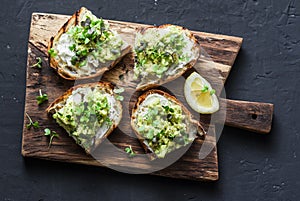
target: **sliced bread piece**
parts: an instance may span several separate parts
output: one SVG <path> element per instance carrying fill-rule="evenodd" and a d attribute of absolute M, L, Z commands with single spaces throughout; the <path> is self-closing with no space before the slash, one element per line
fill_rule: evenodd
<path fill-rule="evenodd" d="M 70 89 L 52 103 L 49 106 L 46 111 L 55 119 L 58 124 L 64 128 L 67 132 L 76 142 L 79 145 L 90 155 L 94 149 L 117 127 L 122 117 L 122 107 L 121 102 L 116 99 L 116 95 L 113 91 L 113 87 L 110 83 L 102 82 L 78 85 Z"/>
<path fill-rule="evenodd" d="M 83 7 L 73 15 L 58 32 L 56 36 L 52 37 L 48 47 L 50 66 L 56 70 L 61 77 L 70 80 L 83 79 L 95 77 L 114 67 L 122 58 L 122 57 L 130 52 L 132 48 L 124 41 L 122 39 L 119 34 L 112 30 L 109 25 L 108 21 L 98 18 L 87 9 Z"/>
<path fill-rule="evenodd" d="M 132 111 L 131 121 L 131 125 L 135 133 L 146 151 L 152 153 L 150 159 L 160 158 L 164 158 L 168 153 L 192 143 L 195 138 L 199 135 L 204 135 L 205 131 L 204 130 L 198 121 L 194 120 L 191 114 L 185 106 L 173 96 L 160 90 L 150 90 L 139 97 L 135 106 Z"/>
<path fill-rule="evenodd" d="M 182 27 L 168 24 L 155 27 L 151 27 L 142 29 L 136 34 L 135 45 L 136 61 L 134 69 L 134 78 L 140 80 L 136 90 L 143 90 L 158 86 L 171 81 L 181 76 L 184 72 L 195 64 L 200 54 L 200 47 L 198 41 L 190 31 Z"/>

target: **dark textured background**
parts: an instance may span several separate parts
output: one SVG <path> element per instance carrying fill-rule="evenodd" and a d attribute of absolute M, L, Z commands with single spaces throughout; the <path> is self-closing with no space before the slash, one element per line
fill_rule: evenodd
<path fill-rule="evenodd" d="M 294 0 L 191 0 L 98 0 L 94 1 L 32 0 L 2 0 L 0 11 L 0 61 L 0 126 L 1 130 L 0 145 L 0 200 L 50 201 L 55 200 L 129 200 L 133 201 L 148 200 L 196 200 L 249 201 L 258 200 L 271 201 L 275 200 L 298 201 L 300 196 L 300 150 L 299 139 L 300 89 L 300 0 Z M 25 88 L 25 72 L 27 53 L 27 45 L 31 15 L 32 11 L 71 14 L 82 5 L 86 6 L 103 18 L 153 24 L 173 23 L 183 25 L 194 30 L 240 36 L 244 38 L 243 46 L 226 85 L 227 96 L 232 99 L 268 102 L 275 103 L 273 131 L 268 135 L 263 136 L 232 128 L 225 128 L 218 144 L 220 171 L 220 181 L 213 183 L 204 183 L 172 179 L 143 175 L 127 175 L 99 168 L 37 160 L 24 160 L 21 155 L 21 141 Z"/>

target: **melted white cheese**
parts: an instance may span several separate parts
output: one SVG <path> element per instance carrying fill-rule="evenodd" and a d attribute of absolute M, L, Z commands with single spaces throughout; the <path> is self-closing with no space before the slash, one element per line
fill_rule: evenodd
<path fill-rule="evenodd" d="M 72 66 L 71 61 L 72 57 L 76 55 L 75 54 L 73 51 L 71 51 L 69 47 L 73 45 L 75 43 L 71 36 L 69 34 L 65 33 L 63 34 L 62 34 L 58 41 L 56 45 L 57 56 L 61 59 L 60 64 L 62 65 L 67 64 L 68 66 Z"/>

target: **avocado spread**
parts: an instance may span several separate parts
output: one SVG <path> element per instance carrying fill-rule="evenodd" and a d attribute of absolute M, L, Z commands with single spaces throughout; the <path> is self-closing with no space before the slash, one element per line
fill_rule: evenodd
<path fill-rule="evenodd" d="M 152 94 L 147 97 L 143 102 L 140 107 L 135 122 L 136 127 L 138 132 L 144 139 L 144 143 L 155 153 L 158 158 L 164 158 L 166 154 L 171 152 L 192 142 L 194 138 L 193 133 L 188 133 L 189 127 L 188 118 L 183 112 L 181 106 L 169 100 L 163 96 L 156 94 Z"/>
<path fill-rule="evenodd" d="M 53 55 L 60 60 L 60 62 L 70 69 L 82 75 L 89 75 L 96 72 L 97 68 L 101 68 L 101 64 L 105 64 L 107 62 L 115 60 L 121 55 L 122 47 L 124 43 L 120 36 L 116 33 L 109 29 L 109 24 L 103 20 L 98 18 L 89 11 L 81 18 L 81 20 L 78 25 L 71 27 L 66 33 L 62 34 L 58 42 L 55 47 L 50 51 L 54 53 Z"/>
<path fill-rule="evenodd" d="M 134 71 L 135 79 L 147 77 L 151 79 L 159 79 L 166 75 L 172 75 L 176 73 L 178 69 L 182 68 L 193 58 L 192 51 L 193 43 L 189 39 L 186 32 L 176 26 L 170 26 L 166 28 L 154 28 L 146 30 L 145 33 L 141 34 L 139 33 L 136 38 L 135 50 L 136 56 L 136 65 Z"/>
<path fill-rule="evenodd" d="M 114 119 L 117 112 L 113 106 L 115 105 L 115 100 L 113 96 L 102 91 L 96 88 L 95 89 L 85 88 L 80 88 L 72 92 L 72 93 L 61 107 L 54 112 L 53 117 L 57 122 L 61 126 L 75 139 L 77 143 L 87 149 L 94 145 L 95 139 L 104 135 L 113 123 Z"/>

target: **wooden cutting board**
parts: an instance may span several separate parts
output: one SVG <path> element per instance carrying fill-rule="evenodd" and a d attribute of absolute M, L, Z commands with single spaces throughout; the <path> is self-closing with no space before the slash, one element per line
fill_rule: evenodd
<path fill-rule="evenodd" d="M 41 128 L 28 130 L 26 127 L 28 120 L 24 113 L 24 122 L 22 146 L 22 156 L 28 157 L 98 166 L 104 166 L 91 157 L 86 155 L 82 149 L 70 138 L 64 130 L 57 125 L 53 119 L 46 114 L 45 110 L 49 104 L 51 102 L 71 87 L 74 86 L 74 82 L 65 80 L 59 77 L 54 70 L 49 67 L 47 55 L 47 47 L 50 37 L 54 36 L 62 25 L 66 22 L 69 16 L 52 14 L 38 13 L 33 13 L 32 18 L 28 48 L 26 95 L 25 111 L 31 116 L 34 121 L 39 121 Z M 220 92 L 220 88 L 217 83 L 225 83 L 242 43 L 242 38 L 193 31 L 193 32 L 203 48 L 215 63 L 205 57 L 201 57 L 196 65 L 194 70 L 198 71 Z M 165 169 L 152 174 L 169 177 L 197 180 L 208 180 L 213 181 L 218 179 L 218 164 L 216 142 L 216 138 L 212 135 L 205 138 L 214 148 L 204 160 L 199 159 L 199 151 L 203 142 L 204 138 L 197 138 L 189 149 L 187 153 L 172 165 Z M 126 78 L 133 66 L 132 55 L 127 55 L 115 68 L 103 75 L 102 80 L 112 82 L 116 85 L 126 87 L 126 93 L 134 92 L 135 84 Z M 120 125 L 123 132 L 118 128 L 110 135 L 109 140 L 116 146 L 123 150 L 127 146 L 131 145 L 134 151 L 138 153 L 144 153 L 137 139 L 129 136 L 133 133 L 130 127 L 129 121 L 129 117 L 124 117 Z M 132 43 L 134 39 L 136 29 L 142 27 L 147 27 L 148 25 L 125 22 L 114 21 L 110 21 L 111 27 L 119 32 L 126 41 Z M 121 165 L 125 167 L 144 168 L 148 165 L 147 161 L 140 159 L 131 159 L 136 160 L 129 163 L 121 160 L 112 152 L 105 160 L 114 165 Z M 188 107 L 183 96 L 182 86 L 176 80 L 166 85 L 173 88 L 172 93 Z M 60 134 L 60 138 L 55 138 L 51 147 L 48 147 L 49 140 L 44 134 L 44 128 L 49 128 Z M 123 111 L 130 110 L 135 101 L 135 98 L 140 94 L 134 93 L 134 96 L 125 96 L 123 103 Z M 48 94 L 49 98 L 49 102 L 38 106 L 35 98 L 38 94 L 39 89 Z M 41 70 L 31 67 L 36 61 L 37 56 L 43 58 L 43 67 Z M 200 120 L 206 129 L 209 127 L 209 116 L 204 115 Z"/>

